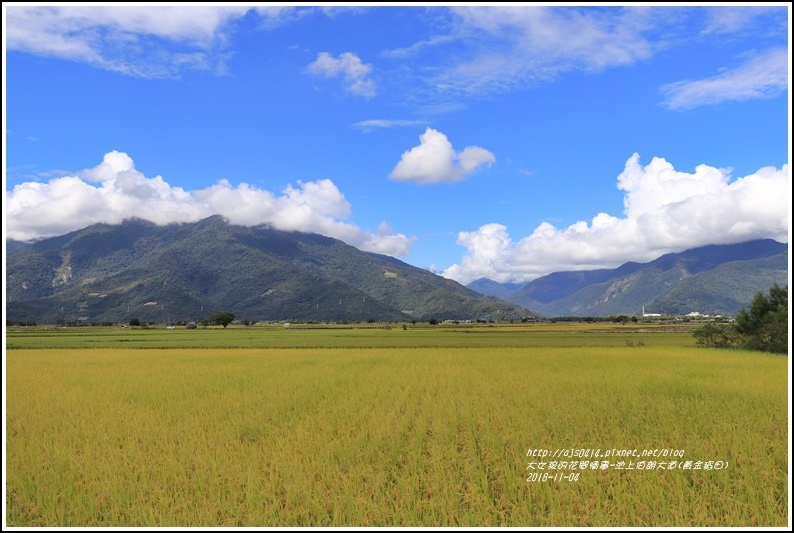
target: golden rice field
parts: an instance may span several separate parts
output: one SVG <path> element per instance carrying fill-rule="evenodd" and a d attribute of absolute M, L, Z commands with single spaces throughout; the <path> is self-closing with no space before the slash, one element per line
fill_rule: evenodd
<path fill-rule="evenodd" d="M 8 329 L 6 343 L 6 526 L 527 526 L 784 526 L 788 525 L 788 359 L 784 356 L 696 347 L 691 334 L 649 327 L 566 325 L 538 326 L 339 329 L 265 327 L 196 330 Z M 654 449 L 657 457 L 640 455 Z"/>

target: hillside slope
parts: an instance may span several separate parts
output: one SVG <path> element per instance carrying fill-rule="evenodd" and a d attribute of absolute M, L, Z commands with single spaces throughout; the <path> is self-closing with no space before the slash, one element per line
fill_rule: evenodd
<path fill-rule="evenodd" d="M 648 313 L 685 314 L 697 312 L 704 314 L 733 314 L 748 304 L 756 292 L 766 290 L 774 283 L 786 286 L 788 278 L 788 245 L 766 239 L 731 245 L 711 245 L 662 256 L 648 263 L 629 262 L 615 269 L 558 272 L 533 280 L 517 290 L 505 290 L 503 298 L 547 316 L 582 316 L 639 315 L 644 307 Z M 495 287 L 479 281 L 469 287 L 487 286 L 492 294 Z"/>
<path fill-rule="evenodd" d="M 279 231 L 266 227 L 233 226 L 217 215 L 193 224 L 156 225 L 135 219 L 116 225 L 98 224 L 70 234 L 38 242 L 9 252 L 7 260 L 7 317 L 8 321 L 33 320 L 44 323 L 61 321 L 120 322 L 134 316 L 150 322 L 198 320 L 212 312 L 222 310 L 261 320 L 349 321 L 371 320 L 485 319 L 520 320 L 532 313 L 506 301 L 481 295 L 457 283 L 387 256 L 363 252 L 338 240 L 315 234 Z"/>

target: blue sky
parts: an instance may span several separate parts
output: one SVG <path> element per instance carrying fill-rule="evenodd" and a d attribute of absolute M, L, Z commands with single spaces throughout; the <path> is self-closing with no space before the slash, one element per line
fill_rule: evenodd
<path fill-rule="evenodd" d="M 322 233 L 467 283 L 484 276 L 502 282 L 525 282 L 554 271 L 612 267 L 702 245 L 771 238 L 788 243 L 791 211 L 790 135 L 790 3 L 715 8 L 690 5 L 610 6 L 377 6 L 359 7 L 167 5 L 46 7 L 4 3 L 4 231 L 7 238 L 27 240 L 59 235 L 99 222 L 115 223 L 134 216 L 161 223 L 194 221 L 219 212 L 234 223 Z"/>

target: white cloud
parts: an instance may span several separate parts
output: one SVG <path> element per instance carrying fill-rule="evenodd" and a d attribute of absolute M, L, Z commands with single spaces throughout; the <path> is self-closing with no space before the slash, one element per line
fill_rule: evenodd
<path fill-rule="evenodd" d="M 383 223 L 376 233 L 364 231 L 347 221 L 352 207 L 332 181 L 326 179 L 286 186 L 280 195 L 243 183 L 235 187 L 224 179 L 205 189 L 190 191 L 169 185 L 160 175 L 150 179 L 137 170 L 132 159 L 125 153 L 114 151 L 107 154 L 98 166 L 44 183 L 28 182 L 17 185 L 11 192 L 5 191 L 6 237 L 24 241 L 60 235 L 97 223 L 117 224 L 126 219 L 136 217 L 160 224 L 179 222 L 193 222 L 218 213 L 234 224 L 249 226 L 266 224 L 278 229 L 318 233 L 339 239 L 364 250 L 395 256 L 408 255 L 415 238 L 396 233 Z"/>
<path fill-rule="evenodd" d="M 751 33 L 755 35 L 764 34 L 768 35 L 773 32 L 784 33 L 787 29 L 785 17 L 785 5 L 771 6 L 758 5 L 746 6 L 721 5 L 705 7 L 706 27 L 701 31 L 701 35 L 716 34 L 720 35 L 742 33 Z"/>
<path fill-rule="evenodd" d="M 691 81 L 681 81 L 665 85 L 661 89 L 665 96 L 663 103 L 667 108 L 676 110 L 689 109 L 705 105 L 713 105 L 728 101 L 738 101 L 773 98 L 788 89 L 789 65 L 788 49 L 778 48 L 752 58 L 740 67 L 725 71 L 716 76 L 707 79 Z"/>
<path fill-rule="evenodd" d="M 317 59 L 306 67 L 306 71 L 310 74 L 329 78 L 333 78 L 342 75 L 344 79 L 346 89 L 352 93 L 370 99 L 376 95 L 375 83 L 369 78 L 372 68 L 370 64 L 364 64 L 358 56 L 349 52 L 342 53 L 339 57 L 335 58 L 325 51 L 318 54 Z"/>
<path fill-rule="evenodd" d="M 788 24 L 786 6 L 746 6 L 738 8 L 731 6 L 564 6 L 509 5 L 479 6 L 458 5 L 450 8 L 451 15 L 446 34 L 416 42 L 412 45 L 388 52 L 386 57 L 406 57 L 423 53 L 430 58 L 443 58 L 443 63 L 437 64 L 433 70 L 425 70 L 421 77 L 429 83 L 430 92 L 423 94 L 423 98 L 447 99 L 453 96 L 493 94 L 529 88 L 552 82 L 566 74 L 576 72 L 595 73 L 648 61 L 659 52 L 694 40 L 715 39 L 723 41 L 727 34 L 736 39 L 751 36 L 771 42 L 784 42 Z M 757 89 L 768 95 L 779 86 L 779 78 L 762 81 Z M 449 51 L 430 50 L 455 42 Z"/>
<path fill-rule="evenodd" d="M 494 223 L 487 224 L 472 232 L 459 232 L 458 243 L 467 249 L 461 262 L 446 269 L 443 275 L 465 284 L 484 276 L 500 282 L 524 282 L 556 271 L 613 268 L 629 261 L 650 261 L 663 254 L 711 244 L 728 244 L 763 238 L 787 242 L 790 222 L 791 199 L 791 175 L 788 163 L 781 168 L 765 167 L 750 175 L 732 180 L 727 170 L 700 165 L 691 173 L 677 171 L 663 158 L 655 158 L 646 166 L 640 166 L 639 155 L 635 154 L 626 162 L 624 171 L 617 178 L 618 189 L 624 191 L 624 217 L 618 217 L 599 212 L 590 222 L 580 221 L 562 230 L 544 221 L 531 234 L 514 243 L 504 225 Z"/>
<path fill-rule="evenodd" d="M 395 119 L 390 120 L 386 119 L 370 119 L 354 123 L 353 126 L 363 131 L 368 132 L 375 128 L 385 128 L 402 127 L 419 125 L 423 125 L 428 122 L 425 120 L 417 120 Z"/>
<path fill-rule="evenodd" d="M 419 41 L 407 47 L 400 48 L 384 51 L 382 55 L 388 58 L 408 58 L 414 56 L 425 49 L 453 42 L 457 39 L 451 35 L 441 35 L 425 40 Z"/>
<path fill-rule="evenodd" d="M 86 63 L 100 68 L 142 78 L 175 78 L 187 70 L 206 70 L 222 74 L 228 55 L 225 51 L 227 37 L 224 31 L 230 21 L 243 17 L 252 7 L 199 5 L 187 6 L 148 5 L 75 5 L 71 6 L 10 6 L 6 8 L 6 49 Z M 291 10 L 283 8 L 259 8 L 255 10 L 263 20 L 288 16 Z"/>
<path fill-rule="evenodd" d="M 390 174 L 390 178 L 402 181 L 413 181 L 420 184 L 429 184 L 459 181 L 482 166 L 491 164 L 495 162 L 495 156 L 489 151 L 477 146 L 469 146 L 460 152 L 456 152 L 447 138 L 443 133 L 428 127 L 424 134 L 420 135 L 420 144 L 410 150 L 403 153 L 401 159 Z"/>
<path fill-rule="evenodd" d="M 292 23 L 312 14 L 317 9 L 313 7 L 298 7 L 287 5 L 258 5 L 252 9 L 261 17 L 261 26 L 266 29 L 272 29 Z"/>
<path fill-rule="evenodd" d="M 435 88 L 443 93 L 481 94 L 502 92 L 550 81 L 566 72 L 575 71 L 596 72 L 612 67 L 630 65 L 651 57 L 656 46 L 650 33 L 658 31 L 661 13 L 652 16 L 646 8 L 616 8 L 598 9 L 569 7 L 509 6 L 452 7 L 460 27 L 455 32 L 472 48 L 469 54 L 458 60 L 453 57 L 450 67 L 441 69 L 431 80 Z"/>

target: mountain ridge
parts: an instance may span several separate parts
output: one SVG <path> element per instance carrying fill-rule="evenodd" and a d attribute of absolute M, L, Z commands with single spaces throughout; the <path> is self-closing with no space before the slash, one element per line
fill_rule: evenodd
<path fill-rule="evenodd" d="M 728 245 L 710 245 L 663 255 L 647 263 L 628 262 L 614 269 L 555 272 L 532 281 L 504 294 L 504 299 L 531 309 L 545 316 L 605 316 L 617 314 L 635 315 L 641 313 L 644 305 L 647 312 L 671 314 L 688 314 L 695 311 L 704 314 L 734 314 L 743 306 L 747 306 L 756 292 L 766 290 L 774 283 L 786 286 L 788 279 L 788 245 L 768 238 Z M 488 287 L 495 292 L 494 282 L 477 280 L 467 285 L 474 289 Z"/>
<path fill-rule="evenodd" d="M 6 302 L 7 322 L 32 320 L 47 324 L 61 321 L 124 322 L 135 316 L 146 321 L 164 322 L 198 320 L 212 312 L 221 310 L 260 320 L 331 321 L 458 319 L 462 320 L 493 319 L 520 320 L 535 316 L 529 311 L 504 300 L 484 296 L 453 281 L 387 256 L 361 251 L 338 240 L 318 234 L 280 231 L 266 226 L 247 227 L 231 225 L 218 215 L 194 223 L 159 225 L 133 218 L 117 225 L 96 224 L 74 232 L 29 244 L 8 253 Z"/>

